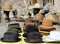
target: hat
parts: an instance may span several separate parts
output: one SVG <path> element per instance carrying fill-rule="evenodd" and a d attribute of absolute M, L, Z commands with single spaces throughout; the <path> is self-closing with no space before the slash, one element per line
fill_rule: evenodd
<path fill-rule="evenodd" d="M 58 23 L 59 22 L 59 18 L 56 14 L 52 13 L 52 15 L 50 12 L 50 14 L 46 16 L 46 19 L 52 20 L 54 22 Z"/>
<path fill-rule="evenodd" d="M 42 25 L 40 25 L 40 28 L 47 29 L 51 29 L 56 27 L 53 26 L 53 22 L 51 20 L 45 19 L 42 21 Z"/>
<path fill-rule="evenodd" d="M 42 9 L 43 7 L 41 4 L 37 3 L 33 5 L 28 7 L 28 9 L 38 8 Z"/>
<path fill-rule="evenodd" d="M 11 28 L 6 31 L 8 32 L 15 32 L 19 33 L 20 31 L 16 28 Z"/>
<path fill-rule="evenodd" d="M 45 42 L 49 42 L 60 41 L 60 31 L 58 31 L 54 30 L 56 31 L 52 31 L 51 30 L 50 35 L 46 36 L 48 37 L 43 38 L 44 43 Z"/>
<path fill-rule="evenodd" d="M 36 25 L 32 22 L 34 21 L 30 18 L 26 18 L 28 19 L 25 19 L 25 25 Z"/>
<path fill-rule="evenodd" d="M 27 38 L 24 40 L 27 42 L 33 43 L 37 43 L 42 42 L 42 35 L 38 32 L 30 32 L 32 33 L 28 33 Z"/>
<path fill-rule="evenodd" d="M 25 28 L 25 32 L 29 33 L 32 32 L 38 32 L 38 30 L 37 26 L 33 25 L 26 25 Z"/>
<path fill-rule="evenodd" d="M 9 12 L 12 8 L 12 5 L 7 3 L 5 3 L 3 7 L 4 10 L 9 10 Z"/>
<path fill-rule="evenodd" d="M 9 24 L 8 27 L 9 28 L 20 28 L 19 25 L 19 23 L 11 23 L 13 24 Z"/>
<path fill-rule="evenodd" d="M 14 27 L 16 30 L 17 28 L 20 33 L 21 31 L 21 27 L 20 29 L 19 23 L 13 23 L 8 25 L 8 29 L 11 30 L 13 29 L 14 31 Z"/>
<path fill-rule="evenodd" d="M 34 20 L 42 21 L 44 18 L 43 14 L 36 14 L 34 18 Z"/>
<path fill-rule="evenodd" d="M 6 32 L 5 34 L 4 32 L 4 37 L 0 39 L 2 40 L 0 41 L 7 42 L 17 42 L 21 40 L 18 38 L 18 33 L 16 32 Z"/>

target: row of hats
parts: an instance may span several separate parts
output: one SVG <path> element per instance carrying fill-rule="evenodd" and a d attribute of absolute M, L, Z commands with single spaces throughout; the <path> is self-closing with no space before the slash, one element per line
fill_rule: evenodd
<path fill-rule="evenodd" d="M 41 35 L 44 34 L 44 35 L 47 34 L 49 35 L 51 33 L 49 32 L 55 30 L 55 26 L 54 28 L 53 23 L 51 20 L 44 20 L 42 21 L 42 25 L 39 26 L 39 30 L 38 27 L 34 25 L 31 21 L 31 19 L 27 19 L 27 23 L 29 24 L 25 24 L 25 27 L 23 36 L 25 37 L 25 41 L 27 42 L 31 42 L 29 43 L 34 42 L 32 43 L 37 42 L 43 42 L 42 37 Z M 43 30 L 45 32 L 42 32 Z M 31 23 L 32 23 L 32 24 L 31 25 Z M 42 28 L 42 31 L 41 30 Z M 47 32 L 49 33 L 46 33 Z"/>
<path fill-rule="evenodd" d="M 40 8 L 41 9 L 40 11 L 39 14 L 44 13 L 45 10 L 49 10 L 49 13 L 45 14 L 45 18 L 48 19 L 58 23 L 59 22 L 59 18 L 58 15 L 54 13 L 57 13 L 56 9 L 54 5 L 52 5 L 51 3 L 47 3 L 44 7 L 38 3 L 37 3 L 33 5 L 28 7 L 28 9 Z M 43 19 L 43 16 L 41 15 Z M 42 8 L 42 9 L 41 8 Z M 46 8 L 47 8 L 47 9 Z M 41 18 L 40 18 L 41 19 Z"/>
<path fill-rule="evenodd" d="M 6 42 L 17 42 L 21 40 L 21 39 L 17 37 L 21 35 L 18 34 L 21 32 L 21 29 L 18 23 L 13 23 L 15 24 L 10 24 L 8 25 L 8 29 L 6 33 L 5 31 L 3 38 L 1 38 L 1 41 Z"/>

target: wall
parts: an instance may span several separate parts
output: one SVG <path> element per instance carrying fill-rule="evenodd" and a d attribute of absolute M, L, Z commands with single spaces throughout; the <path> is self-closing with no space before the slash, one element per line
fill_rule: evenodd
<path fill-rule="evenodd" d="M 60 0 L 54 0 L 55 5 L 57 9 L 57 12 L 60 12 Z"/>

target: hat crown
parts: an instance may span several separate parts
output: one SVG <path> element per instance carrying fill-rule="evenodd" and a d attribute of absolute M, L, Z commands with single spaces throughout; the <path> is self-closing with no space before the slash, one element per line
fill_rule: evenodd
<path fill-rule="evenodd" d="M 43 20 L 42 23 L 42 25 L 47 26 L 52 26 L 53 24 L 54 23 L 50 20 Z"/>
<path fill-rule="evenodd" d="M 36 14 L 35 19 L 36 20 L 40 20 L 40 21 L 44 19 L 44 16 L 41 14 Z"/>
<path fill-rule="evenodd" d="M 38 3 L 37 2 L 34 6 L 34 8 L 43 8 L 41 7 L 43 6 Z"/>

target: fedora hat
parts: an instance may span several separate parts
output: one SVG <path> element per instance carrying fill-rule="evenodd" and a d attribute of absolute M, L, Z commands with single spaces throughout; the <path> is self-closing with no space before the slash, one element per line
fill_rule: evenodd
<path fill-rule="evenodd" d="M 37 43 L 42 42 L 42 34 L 41 36 L 40 32 L 30 32 L 32 33 L 28 33 L 27 38 L 23 40 L 27 41 L 25 42 L 33 43 Z"/>
<path fill-rule="evenodd" d="M 38 30 L 37 26 L 33 25 L 26 25 L 25 28 L 25 32 L 29 33 L 32 32 L 38 32 Z"/>
<path fill-rule="evenodd" d="M 11 29 L 15 30 L 12 28 L 18 29 L 21 33 L 21 27 L 20 29 L 19 23 L 13 23 L 8 25 L 8 29 L 13 30 Z"/>
<path fill-rule="evenodd" d="M 50 34 L 50 31 L 55 30 L 55 26 L 54 28 L 53 23 L 51 20 L 45 19 L 42 21 L 42 25 L 39 26 L 39 32 L 41 32 L 41 34 L 46 36 Z"/>
<path fill-rule="evenodd" d="M 55 28 L 53 25 L 53 21 L 52 21 L 48 19 L 44 19 L 42 22 L 42 25 L 40 25 L 40 28 L 46 29 L 50 29 Z"/>
<path fill-rule="evenodd" d="M 49 35 L 43 38 L 43 41 L 46 42 L 51 42 L 58 41 L 56 42 L 60 41 L 60 31 L 59 31 L 53 30 L 55 31 L 51 31 Z"/>
<path fill-rule="evenodd" d="M 4 37 L 0 39 L 2 40 L 0 41 L 7 42 L 17 42 L 21 40 L 18 38 L 18 33 L 16 32 L 6 32 L 5 34 L 4 32 Z"/>

